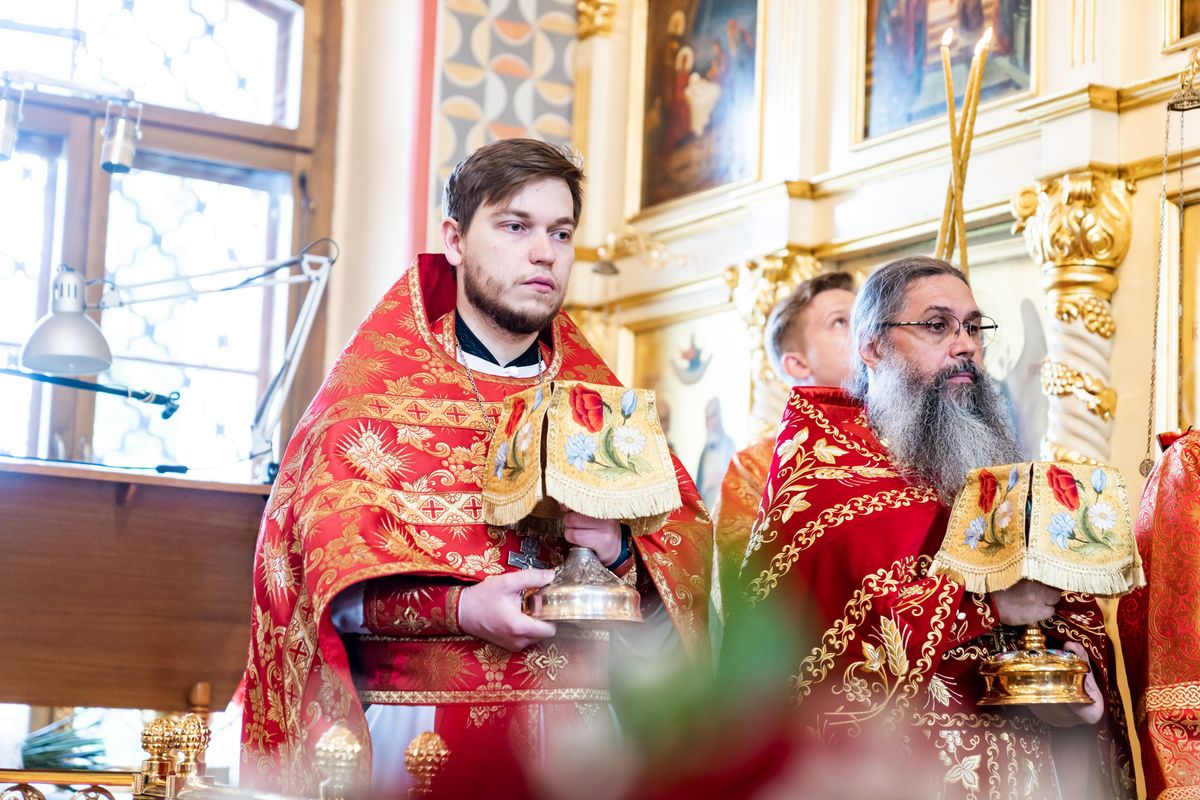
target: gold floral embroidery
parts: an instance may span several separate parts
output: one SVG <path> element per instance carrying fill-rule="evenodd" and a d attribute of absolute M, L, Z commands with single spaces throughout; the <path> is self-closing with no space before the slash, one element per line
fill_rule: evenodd
<path fill-rule="evenodd" d="M 347 351 L 336 361 L 327 378 L 327 384 L 339 391 L 354 390 L 367 385 L 375 376 L 389 372 L 389 365 L 386 360 L 351 351 Z"/>
<path fill-rule="evenodd" d="M 902 489 L 888 490 L 874 495 L 858 497 L 822 510 L 818 515 L 796 531 L 791 542 L 773 556 L 768 567 L 762 571 L 749 585 L 751 604 L 766 599 L 778 584 L 780 578 L 787 574 L 799 558 L 800 554 L 828 530 L 854 518 L 890 509 L 902 508 L 921 503 L 936 501 L 927 490 L 907 486 Z M 755 539 L 765 525 L 757 524 L 750 543 L 753 549 Z M 777 507 L 769 513 L 775 514 Z"/>
<path fill-rule="evenodd" d="M 295 572 L 287 548 L 282 542 L 263 540 L 261 560 L 259 566 L 262 577 L 268 591 L 278 602 L 290 596 L 294 590 L 295 580 Z"/>
<path fill-rule="evenodd" d="M 359 424 L 357 430 L 346 434 L 338 445 L 340 453 L 349 465 L 362 476 L 376 482 L 387 484 L 396 476 L 405 477 L 409 472 L 409 464 L 401 453 L 389 449 L 378 431 L 373 428 L 370 423 L 364 422 Z"/>
<path fill-rule="evenodd" d="M 444 644 L 433 643 L 419 649 L 412 663 L 414 672 L 419 682 L 431 690 L 440 690 L 449 688 L 461 682 L 465 676 L 467 664 L 460 650 Z"/>
<path fill-rule="evenodd" d="M 546 645 L 537 645 L 526 650 L 522 659 L 523 667 L 520 673 L 528 674 L 540 684 L 548 680 L 553 683 L 557 678 L 560 671 L 566 669 L 570 662 L 566 653 L 560 649 L 556 643 L 551 642 Z"/>

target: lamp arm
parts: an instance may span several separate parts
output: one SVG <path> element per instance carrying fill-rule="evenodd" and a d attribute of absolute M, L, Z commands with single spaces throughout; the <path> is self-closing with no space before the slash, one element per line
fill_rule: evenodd
<path fill-rule="evenodd" d="M 282 417 L 284 403 L 290 392 L 301 354 L 309 336 L 326 287 L 333 260 L 329 258 L 304 255 L 301 268 L 311 285 L 300 307 L 285 347 L 281 367 L 269 383 L 258 404 L 252 425 L 251 458 L 274 454 L 272 440 L 274 430 Z M 268 470 L 268 477 L 273 481 L 277 461 L 272 457 Z"/>
<path fill-rule="evenodd" d="M 195 280 L 232 273 L 258 272 L 240 282 L 216 288 L 196 289 L 148 297 L 131 297 L 126 294 L 150 287 L 181 282 L 179 277 L 122 286 L 112 284 L 98 303 L 87 307 L 103 309 L 115 308 L 151 302 L 189 298 L 241 289 L 306 283 L 310 286 L 300 307 L 285 346 L 280 368 L 272 378 L 258 402 L 252 425 L 250 458 L 274 455 L 273 432 L 282 417 L 283 405 L 290 391 L 301 354 L 309 336 L 327 283 L 330 271 L 336 257 L 318 256 L 305 252 L 296 256 L 252 266 L 241 266 L 190 276 L 185 280 Z M 301 273 L 283 278 L 266 280 L 272 273 L 298 265 Z"/>
<path fill-rule="evenodd" d="M 180 392 L 161 394 L 149 391 L 110 385 L 29 371 L 4 368 L 0 368 L 0 374 L 9 375 L 55 385 L 113 395 L 164 407 L 161 415 L 163 419 L 168 419 L 179 410 Z"/>

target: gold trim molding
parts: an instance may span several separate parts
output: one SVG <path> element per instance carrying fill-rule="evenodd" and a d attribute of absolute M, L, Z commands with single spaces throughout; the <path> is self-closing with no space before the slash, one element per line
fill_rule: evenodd
<path fill-rule="evenodd" d="M 577 33 L 577 40 L 583 41 L 595 35 L 612 36 L 617 9 L 617 0 L 578 0 L 576 5 L 578 22 Z"/>
<path fill-rule="evenodd" d="M 1088 84 L 1087 86 L 1055 95 L 1040 97 L 1016 106 L 1015 110 L 1024 117 L 1032 121 L 1043 122 L 1086 110 L 1094 110 L 1117 112 L 1120 108 L 1119 100 L 1120 90 L 1114 87 L 1097 84 Z"/>

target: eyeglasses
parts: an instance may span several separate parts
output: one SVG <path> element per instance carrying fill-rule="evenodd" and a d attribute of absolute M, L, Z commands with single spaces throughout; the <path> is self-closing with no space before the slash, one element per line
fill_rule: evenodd
<path fill-rule="evenodd" d="M 957 337 L 960 331 L 965 331 L 968 337 L 981 346 L 986 346 L 992 341 L 998 326 L 992 318 L 984 316 L 965 322 L 952 315 L 945 314 L 932 317 L 926 321 L 894 322 L 885 323 L 883 327 L 917 327 L 920 333 L 933 344 L 940 344 Z"/>

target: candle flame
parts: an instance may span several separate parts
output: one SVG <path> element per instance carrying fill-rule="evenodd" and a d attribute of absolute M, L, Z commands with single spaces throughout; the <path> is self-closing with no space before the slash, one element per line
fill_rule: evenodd
<path fill-rule="evenodd" d="M 953 41 L 954 37 L 954 29 L 951 27 L 944 32 L 941 43 L 942 48 L 949 47 Z"/>
<path fill-rule="evenodd" d="M 975 47 L 975 55 L 978 56 L 988 49 L 993 35 L 993 29 L 989 26 Z"/>

